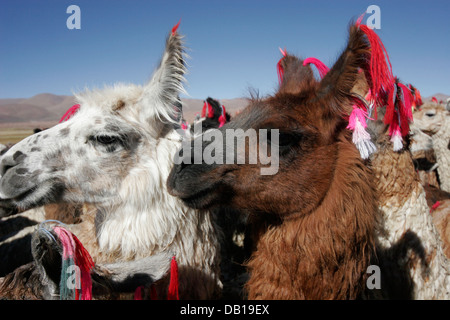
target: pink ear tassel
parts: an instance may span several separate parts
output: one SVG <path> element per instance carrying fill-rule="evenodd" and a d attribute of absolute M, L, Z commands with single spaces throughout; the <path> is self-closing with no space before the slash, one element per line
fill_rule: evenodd
<path fill-rule="evenodd" d="M 181 18 L 178 23 L 172 28 L 171 33 L 173 37 L 176 33 L 181 21 Z"/>
<path fill-rule="evenodd" d="M 311 63 L 317 67 L 315 68 L 317 68 L 321 78 L 324 78 L 327 73 L 328 73 L 329 69 L 325 64 L 318 59 L 313 57 L 309 57 L 303 61 L 303 66 L 307 66 L 306 65 Z"/>
<path fill-rule="evenodd" d="M 284 74 L 284 70 L 281 64 L 282 60 L 285 59 L 285 58 L 287 54 L 286 50 L 283 51 L 280 47 L 279 49 L 280 51 L 283 56 L 278 62 L 277 65 L 277 72 L 279 83 L 280 87 L 281 86 L 283 79 Z"/>
<path fill-rule="evenodd" d="M 372 143 L 370 135 L 365 129 L 367 125 L 365 118 L 368 118 L 367 112 L 360 108 L 355 104 L 349 118 L 349 123 L 347 128 L 353 131 L 352 137 L 352 141 L 355 145 L 359 151 L 362 158 L 367 159 L 372 153 L 376 151 L 376 146 Z"/>
<path fill-rule="evenodd" d="M 78 104 L 74 105 L 66 111 L 66 112 L 62 117 L 59 122 L 60 123 L 66 121 L 76 113 L 80 107 L 80 106 L 81 105 Z"/>

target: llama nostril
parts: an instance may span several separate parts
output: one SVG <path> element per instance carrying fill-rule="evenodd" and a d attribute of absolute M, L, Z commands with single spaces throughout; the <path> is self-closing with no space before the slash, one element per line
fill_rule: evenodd
<path fill-rule="evenodd" d="M 0 162 L 0 177 L 4 176 L 7 172 L 9 170 L 17 165 L 12 159 L 6 158 Z"/>
<path fill-rule="evenodd" d="M 1 171 L 0 176 L 2 176 L 10 169 L 14 167 L 15 166 L 5 165 L 7 166 L 3 166 Z"/>

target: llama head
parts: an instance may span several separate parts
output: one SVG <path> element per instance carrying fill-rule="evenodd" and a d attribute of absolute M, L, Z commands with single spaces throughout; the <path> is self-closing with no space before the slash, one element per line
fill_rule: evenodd
<path fill-rule="evenodd" d="M 162 145 L 161 140 L 170 138 L 171 133 L 178 111 L 175 107 L 179 100 L 178 96 L 183 90 L 182 83 L 185 70 L 181 35 L 173 31 L 166 40 L 166 47 L 159 65 L 148 83 L 142 86 L 120 84 L 101 90 L 87 91 L 76 96 L 80 106 L 78 110 L 70 119 L 51 128 L 33 135 L 16 144 L 1 157 L 0 166 L 0 202 L 25 209 L 56 201 L 67 201 L 91 203 L 105 203 L 117 201 L 126 196 L 124 185 L 128 179 L 143 184 L 142 170 L 152 170 L 156 173 L 152 179 L 160 179 L 158 163 L 165 160 L 158 160 L 162 155 L 157 149 Z M 160 181 L 145 181 L 145 187 L 161 185 Z"/>
<path fill-rule="evenodd" d="M 278 157 L 279 165 L 276 174 L 261 175 L 261 168 L 267 166 L 259 156 L 253 164 L 248 161 L 244 164 L 228 163 L 224 160 L 224 164 L 216 163 L 182 163 L 174 166 L 168 180 L 169 192 L 181 198 L 187 205 L 197 208 L 207 208 L 216 204 L 229 205 L 254 212 L 270 212 L 284 215 L 294 212 L 308 212 L 317 206 L 325 195 L 333 178 L 338 153 L 342 153 L 344 157 L 358 158 L 358 153 L 350 139 L 350 135 L 346 128 L 345 116 L 351 114 L 354 97 L 352 91 L 359 79 L 359 68 L 366 68 L 370 55 L 370 48 L 363 32 L 356 26 L 352 26 L 347 47 L 333 67 L 320 83 L 315 79 L 309 65 L 304 66 L 300 59 L 287 54 L 281 62 L 284 71 L 281 84 L 275 95 L 264 99 L 253 99 L 252 103 L 231 121 L 218 130 L 225 141 L 230 132 L 253 130 L 259 141 L 245 144 L 240 148 L 238 143 L 234 145 L 234 155 L 244 153 L 247 160 L 253 154 L 268 154 L 272 157 Z M 267 142 L 260 144 L 262 135 L 257 134 L 263 129 L 267 129 Z M 195 149 L 196 140 L 203 139 L 203 153 L 212 143 L 204 143 L 205 138 L 198 137 L 192 143 Z M 226 150 L 215 150 L 215 154 L 227 154 Z M 261 152 L 264 148 L 268 153 Z"/>
<path fill-rule="evenodd" d="M 441 130 L 444 126 L 450 115 L 450 111 L 445 108 L 443 104 L 429 103 L 424 103 L 418 111 L 414 112 L 414 121 L 413 132 L 419 130 L 431 136 L 435 134 Z"/>
<path fill-rule="evenodd" d="M 210 97 L 203 101 L 203 106 L 201 114 L 197 116 L 200 117 L 194 121 L 194 125 L 191 128 L 192 133 L 197 134 L 206 131 L 210 129 L 222 127 L 225 123 L 230 121 L 231 117 L 222 104 L 218 101 Z M 201 128 L 201 130 L 197 130 L 200 132 L 195 132 L 194 127 Z"/>

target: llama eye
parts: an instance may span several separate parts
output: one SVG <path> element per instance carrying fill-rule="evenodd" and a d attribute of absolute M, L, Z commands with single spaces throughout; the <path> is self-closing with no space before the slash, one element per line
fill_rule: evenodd
<path fill-rule="evenodd" d="M 296 143 L 297 140 L 298 142 L 298 138 L 297 135 L 292 134 L 288 133 L 279 132 L 277 142 L 275 138 L 275 140 L 273 140 L 270 130 L 268 132 L 268 141 L 272 141 L 278 145 L 280 147 L 288 147 Z"/>
<path fill-rule="evenodd" d="M 109 145 L 117 142 L 118 140 L 118 138 L 113 136 L 98 136 L 94 139 L 96 139 L 96 141 L 100 143 L 105 145 Z"/>
<path fill-rule="evenodd" d="M 426 113 L 426 116 L 431 118 L 432 117 L 436 116 L 435 115 L 434 113 Z"/>
<path fill-rule="evenodd" d="M 294 135 L 284 133 L 280 133 L 279 136 L 279 140 L 278 145 L 281 147 L 286 147 L 292 145 L 296 140 L 296 139 Z"/>

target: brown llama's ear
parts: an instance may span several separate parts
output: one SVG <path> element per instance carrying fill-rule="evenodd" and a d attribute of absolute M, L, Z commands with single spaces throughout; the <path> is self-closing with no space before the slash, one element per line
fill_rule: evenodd
<path fill-rule="evenodd" d="M 365 98 L 369 92 L 370 89 L 368 81 L 365 75 L 365 72 L 361 69 L 360 69 L 357 76 L 354 87 L 352 88 L 351 93 L 355 94 L 356 96 L 361 98 Z"/>
<path fill-rule="evenodd" d="M 278 92 L 281 93 L 285 93 L 296 94 L 302 91 L 303 89 L 316 81 L 314 77 L 313 71 L 309 65 L 304 66 L 302 60 L 292 55 L 287 54 L 278 62 L 278 67 L 281 72 L 279 72 L 280 78 L 280 86 Z"/>
<path fill-rule="evenodd" d="M 364 75 L 360 70 L 368 70 L 368 66 L 370 59 L 370 46 L 364 33 L 357 26 L 353 25 L 350 28 L 348 44 L 346 48 L 331 69 L 322 80 L 317 94 L 318 98 L 323 99 L 327 101 L 326 105 L 331 107 L 331 111 L 340 114 L 350 114 L 352 110 L 353 100 L 352 96 L 355 92 L 359 94 L 365 91 L 364 81 L 366 81 Z"/>
<path fill-rule="evenodd" d="M 176 30 L 178 25 L 173 28 L 166 41 L 165 49 L 158 68 L 154 72 L 151 79 L 144 87 L 144 91 L 141 98 L 141 108 L 140 112 L 141 118 L 145 119 L 158 118 L 164 123 L 174 122 L 178 117 L 181 110 L 175 107 L 179 104 L 179 94 L 185 92 L 183 85 L 184 80 L 184 74 L 186 73 L 184 48 L 182 38 L 183 38 Z"/>

